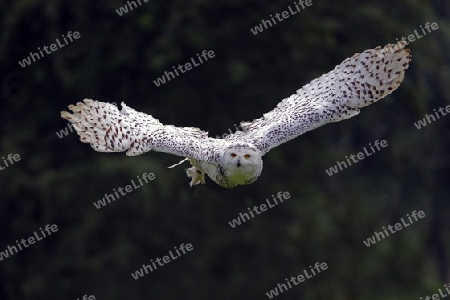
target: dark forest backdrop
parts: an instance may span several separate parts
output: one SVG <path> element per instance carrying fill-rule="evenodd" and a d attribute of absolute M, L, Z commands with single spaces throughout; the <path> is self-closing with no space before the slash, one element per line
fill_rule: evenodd
<path fill-rule="evenodd" d="M 116 12 L 125 1 L 58 1 L 19 0 L 1 2 L 0 65 L 1 74 L 0 129 L 0 157 L 18 153 L 22 159 L 0 172 L 0 252 L 48 224 L 57 224 L 59 231 L 0 262 L 0 299 L 77 299 L 86 294 L 101 299 L 268 299 L 265 293 L 317 262 L 327 262 L 329 269 L 276 297 L 280 299 L 418 299 L 432 294 L 450 282 L 450 224 L 449 220 L 450 116 L 446 116 L 419 130 L 413 124 L 435 109 L 450 104 L 450 2 L 446 0 L 423 1 L 409 0 L 393 1 L 313 0 L 313 5 L 255 36 L 250 30 L 272 14 L 286 10 L 294 1 L 149 1 L 120 17 Z M 56 134 L 68 124 L 60 116 L 60 111 L 84 98 L 127 104 L 136 109 L 153 115 L 166 124 L 200 127 L 214 136 L 223 134 L 239 122 L 257 118 L 305 84 L 333 68 L 345 58 L 369 48 L 390 43 L 417 30 L 427 22 L 437 22 L 440 28 L 409 45 L 414 56 L 401 88 L 352 119 L 322 127 L 277 148 L 264 157 L 264 173 L 254 184 L 227 190 L 208 180 L 206 186 L 188 187 L 184 166 L 166 169 L 180 158 L 153 152 L 136 157 L 95 152 L 73 133 L 60 139 Z M 157 179 L 99 210 L 92 203 L 145 172 L 153 172 Z M 288 191 L 292 198 L 233 229 L 227 222 L 280 191 Z M 192 243 L 194 250 L 136 281 L 130 274 L 157 257 L 161 257 L 182 243 Z M 388 141 L 389 147 L 330 177 L 325 170 L 378 139 Z M 368 248 L 362 242 L 384 227 L 396 223 L 414 210 L 423 210 L 427 217 Z M 159 87 L 152 82 L 176 65 L 185 63 L 204 50 L 214 50 L 216 57 Z M 39 48 L 50 45 L 69 31 L 79 31 L 81 38 L 23 68 L 17 63 Z"/>

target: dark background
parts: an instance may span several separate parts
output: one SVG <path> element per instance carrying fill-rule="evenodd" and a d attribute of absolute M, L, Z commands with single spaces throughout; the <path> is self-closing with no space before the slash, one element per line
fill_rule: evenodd
<path fill-rule="evenodd" d="M 0 172 L 0 252 L 47 224 L 57 224 L 60 231 L 0 262 L 0 299 L 76 299 L 86 294 L 101 299 L 267 299 L 266 292 L 318 261 L 328 263 L 329 269 L 282 294 L 275 299 L 417 299 L 435 293 L 450 281 L 449 171 L 450 119 L 448 115 L 418 131 L 413 124 L 435 109 L 450 104 L 450 2 L 446 0 L 425 1 L 405 0 L 399 1 L 313 0 L 313 5 L 255 36 L 249 29 L 293 5 L 293 1 L 150 1 L 120 17 L 115 11 L 124 1 L 55 1 L 19 0 L 0 2 L 1 137 L 0 156 L 17 153 L 23 159 Z M 188 187 L 184 166 L 166 169 L 181 158 L 153 151 L 136 157 L 95 152 L 73 133 L 61 139 L 56 134 L 68 124 L 59 115 L 67 106 L 87 98 L 125 104 L 159 118 L 165 124 L 199 127 L 214 136 L 222 134 L 239 122 L 257 118 L 305 84 L 333 68 L 345 58 L 369 48 L 392 43 L 428 22 L 437 22 L 440 28 L 408 46 L 414 56 L 400 89 L 352 119 L 322 127 L 277 148 L 264 157 L 264 172 L 254 184 L 227 190 L 208 180 L 206 186 Z M 330 178 L 324 171 L 349 154 L 355 154 L 377 139 L 387 141 L 390 146 Z M 145 172 L 153 172 L 157 179 L 97 211 L 92 203 Z M 234 229 L 227 222 L 280 191 L 288 191 L 292 198 Z M 193 243 L 194 250 L 136 281 L 129 274 L 183 243 Z M 388 224 L 394 224 L 414 210 L 423 210 L 427 217 L 368 248 L 362 242 Z M 158 88 L 152 82 L 175 65 L 184 64 L 203 50 L 213 50 L 217 56 Z M 80 31 L 81 38 L 22 69 L 18 62 L 69 31 Z"/>

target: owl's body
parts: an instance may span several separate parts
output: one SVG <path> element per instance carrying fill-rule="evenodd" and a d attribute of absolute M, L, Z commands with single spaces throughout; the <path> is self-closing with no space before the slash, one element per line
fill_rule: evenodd
<path fill-rule="evenodd" d="M 218 184 L 224 187 L 229 188 L 254 182 L 262 172 L 262 156 L 273 148 L 317 127 L 350 118 L 358 114 L 361 108 L 375 102 L 393 92 L 401 83 L 411 58 L 408 49 L 403 49 L 406 43 L 401 41 L 395 45 L 387 45 L 383 49 L 379 47 L 359 53 L 345 60 L 333 70 L 299 89 L 296 93 L 280 102 L 276 108 L 251 122 L 241 122 L 242 131 L 238 131 L 222 139 L 208 138 L 208 133 L 194 127 L 176 127 L 172 125 L 164 125 L 150 115 L 138 112 L 122 103 L 122 110 L 111 104 L 87 99 L 68 108 L 75 113 L 61 112 L 61 116 L 71 122 L 78 133 L 82 142 L 89 143 L 96 150 L 102 152 L 118 152 L 127 151 L 127 155 L 138 155 L 151 150 L 169 153 L 184 157 L 189 160 L 192 167 L 186 171 L 191 180 L 190 185 L 205 184 L 205 174 Z"/>
<path fill-rule="evenodd" d="M 224 151 L 222 158 L 218 164 L 213 164 L 200 160 L 189 159 L 192 166 L 190 169 L 187 169 L 187 174 L 191 179 L 190 186 L 200 183 L 205 183 L 204 178 L 205 173 L 211 179 L 222 187 L 231 188 L 240 185 L 244 185 L 252 183 L 258 178 L 262 171 L 262 167 L 263 165 L 261 156 L 256 148 L 250 144 L 240 143 L 231 143 L 229 147 Z"/>

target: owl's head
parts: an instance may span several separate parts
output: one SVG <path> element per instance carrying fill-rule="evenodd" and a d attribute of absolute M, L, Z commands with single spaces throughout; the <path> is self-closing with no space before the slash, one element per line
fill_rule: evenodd
<path fill-rule="evenodd" d="M 232 145 L 225 150 L 223 155 L 221 164 L 227 173 L 227 176 L 229 180 L 235 181 L 236 184 L 243 184 L 253 177 L 259 176 L 262 170 L 262 157 L 260 153 L 256 148 L 246 145 Z"/>

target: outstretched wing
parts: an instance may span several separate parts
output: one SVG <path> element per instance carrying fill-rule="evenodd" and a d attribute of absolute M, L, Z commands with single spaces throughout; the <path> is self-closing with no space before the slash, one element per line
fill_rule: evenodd
<path fill-rule="evenodd" d="M 164 125 L 150 115 L 135 110 L 122 103 L 122 111 L 112 104 L 84 98 L 84 103 L 80 102 L 75 105 L 69 105 L 69 109 L 73 111 L 73 114 L 65 111 L 61 111 L 61 117 L 71 122 L 79 135 L 82 142 L 91 144 L 92 148 L 100 152 L 121 152 L 126 151 L 127 156 L 135 156 L 151 150 L 168 153 L 184 157 L 191 158 L 217 164 L 224 150 L 229 142 L 208 137 L 208 133 L 194 127 L 176 127 L 172 125 Z"/>
<path fill-rule="evenodd" d="M 254 144 L 264 155 L 271 149 L 304 133 L 331 122 L 337 122 L 354 116 L 359 113 L 359 108 L 369 105 L 381 99 L 394 91 L 403 80 L 405 71 L 408 67 L 411 57 L 409 49 L 403 49 L 407 42 L 401 41 L 395 45 L 389 44 L 382 49 L 379 47 L 365 51 L 345 60 L 333 70 L 312 81 L 301 88 L 294 94 L 279 103 L 276 108 L 251 122 L 242 122 L 241 126 L 244 131 L 239 131 L 225 138 L 231 141 L 244 141 Z"/>

